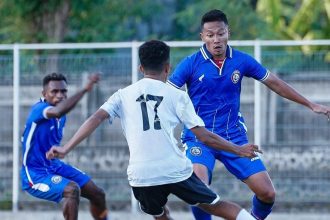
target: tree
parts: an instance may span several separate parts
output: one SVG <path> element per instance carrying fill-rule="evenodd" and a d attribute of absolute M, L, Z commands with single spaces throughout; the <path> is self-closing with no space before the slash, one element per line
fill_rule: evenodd
<path fill-rule="evenodd" d="M 210 0 L 206 1 L 190 0 L 142 0 L 138 1 L 130 0 L 123 1 L 119 0 L 59 0 L 55 1 L 47 0 L 0 0 L 0 39 L 1 43 L 77 42 L 100 42 L 142 40 L 154 38 L 165 40 L 199 40 L 200 24 L 200 18 L 207 11 L 211 9 L 219 9 L 224 11 L 228 16 L 231 32 L 231 39 L 235 40 L 262 39 L 328 39 L 330 35 L 330 0 L 236 0 L 226 1 Z"/>
<path fill-rule="evenodd" d="M 236 39 L 245 40 L 259 38 L 266 38 L 270 32 L 267 28 L 266 23 L 255 13 L 254 8 L 255 2 L 248 0 L 235 0 L 227 1 L 210 0 L 206 1 L 195 1 L 187 5 L 182 11 L 178 11 L 176 15 L 176 22 L 179 28 L 183 29 L 182 36 L 176 36 L 176 37 L 187 40 L 199 40 L 200 24 L 200 20 L 202 15 L 206 12 L 212 9 L 219 9 L 225 12 L 229 21 L 229 24 L 231 32 L 231 38 Z M 263 30 L 262 32 L 258 30 Z"/>
<path fill-rule="evenodd" d="M 149 37 L 160 38 L 167 38 L 171 24 L 171 19 L 166 15 L 175 13 L 172 8 L 172 1 L 165 3 L 160 0 L 142 0 L 138 1 L 128 0 L 124 2 L 120 0 L 60 0 L 56 1 L 46 0 L 2 0 L 0 3 L 0 42 L 5 43 L 12 43 L 16 42 L 23 43 L 76 42 L 95 42 L 143 40 Z"/>
<path fill-rule="evenodd" d="M 302 40 L 305 39 L 329 39 L 330 35 L 330 0 L 259 0 L 257 4 L 257 11 L 277 34 L 282 39 Z"/>
<path fill-rule="evenodd" d="M 43 0 L 31 0 L 27 1 L 21 0 L 2 0 L 0 7 L 1 13 L 5 13 L 5 15 L 1 17 L 6 18 L 4 22 L 2 22 L 3 27 L 0 32 L 1 38 L 6 42 L 27 42 L 31 43 L 48 42 L 61 42 L 63 39 L 66 32 L 66 23 L 69 17 L 70 5 L 70 0 L 47 1 Z"/>
<path fill-rule="evenodd" d="M 160 30 L 155 30 L 155 26 L 153 22 L 158 15 L 164 10 L 161 1 L 147 0 L 133 1 L 135 0 L 127 0 L 124 2 L 121 0 L 103 0 L 93 1 L 85 0 L 87 6 L 82 6 L 81 3 L 77 4 L 73 7 L 69 25 L 70 25 L 70 31 L 65 41 L 80 42 L 99 42 L 143 40 L 150 34 Z M 89 2 L 95 2 L 90 4 Z"/>

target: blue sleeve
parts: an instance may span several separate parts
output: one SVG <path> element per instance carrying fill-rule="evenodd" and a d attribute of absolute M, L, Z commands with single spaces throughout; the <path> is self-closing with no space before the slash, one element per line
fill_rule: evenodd
<path fill-rule="evenodd" d="M 187 57 L 184 59 L 179 63 L 174 71 L 168 80 L 168 83 L 177 88 L 181 88 L 189 79 L 192 74 L 191 58 Z"/>
<path fill-rule="evenodd" d="M 44 102 L 40 102 L 33 106 L 31 112 L 30 116 L 30 120 L 37 123 L 38 122 L 44 119 L 47 119 L 45 114 L 45 110 L 48 108 L 49 108 L 53 107 L 51 106 L 47 103 Z"/>
<path fill-rule="evenodd" d="M 260 81 L 264 81 L 268 76 L 269 75 L 269 71 L 259 63 L 259 62 L 249 55 L 246 55 L 245 61 L 247 65 L 247 67 L 246 71 L 245 76 L 254 78 L 255 79 Z"/>

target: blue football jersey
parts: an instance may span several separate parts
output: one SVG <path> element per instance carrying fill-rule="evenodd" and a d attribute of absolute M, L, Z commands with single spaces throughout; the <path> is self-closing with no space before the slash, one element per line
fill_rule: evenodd
<path fill-rule="evenodd" d="M 252 57 L 227 45 L 226 56 L 221 68 L 219 68 L 204 44 L 199 51 L 187 57 L 180 62 L 168 81 L 169 84 L 179 88 L 186 84 L 188 93 L 193 103 L 196 112 L 203 120 L 207 129 L 229 140 L 242 131 L 246 132 L 246 128 L 243 117 L 240 112 L 240 103 L 241 83 L 244 76 L 253 78 L 260 81 L 265 80 L 269 74 L 268 70 L 266 69 Z M 195 136 L 187 129 L 185 129 L 182 136 L 183 142 L 190 140 L 195 140 Z"/>
<path fill-rule="evenodd" d="M 54 145 L 60 145 L 63 135 L 63 130 L 65 125 L 66 117 L 64 116 L 60 118 L 46 118 L 45 112 L 49 108 L 53 108 L 50 104 L 43 100 L 40 100 L 39 102 L 32 106 L 30 113 L 26 121 L 25 128 L 22 137 L 22 151 L 23 155 L 22 174 L 22 178 L 28 178 L 29 185 L 33 185 L 33 177 L 29 170 L 39 171 L 39 173 L 46 172 L 58 169 L 62 163 L 59 159 L 48 160 L 46 157 L 46 152 Z"/>

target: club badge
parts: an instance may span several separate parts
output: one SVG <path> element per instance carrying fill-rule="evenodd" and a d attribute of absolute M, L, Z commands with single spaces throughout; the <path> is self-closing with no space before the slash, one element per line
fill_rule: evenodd
<path fill-rule="evenodd" d="M 190 149 L 190 153 L 195 156 L 200 156 L 202 153 L 202 149 L 199 147 L 195 146 Z"/>
<path fill-rule="evenodd" d="M 234 84 L 235 84 L 239 81 L 240 77 L 241 74 L 240 74 L 239 70 L 235 70 L 232 74 L 231 79 Z"/>
<path fill-rule="evenodd" d="M 57 175 L 55 177 L 54 175 L 51 179 L 51 181 L 55 184 L 57 184 L 61 182 L 62 181 L 62 177 Z"/>

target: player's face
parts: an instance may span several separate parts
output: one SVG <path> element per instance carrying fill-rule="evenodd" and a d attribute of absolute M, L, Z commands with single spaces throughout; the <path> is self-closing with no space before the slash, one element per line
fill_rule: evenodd
<path fill-rule="evenodd" d="M 229 38 L 229 32 L 228 27 L 224 22 L 215 21 L 211 22 L 204 23 L 202 31 L 200 34 L 202 41 L 205 43 L 208 50 L 212 55 L 215 58 L 224 59 L 226 54 L 227 43 Z"/>
<path fill-rule="evenodd" d="M 63 100 L 67 98 L 67 85 L 65 81 L 63 80 L 61 81 L 51 81 L 45 86 L 43 91 L 42 93 L 44 97 L 48 103 L 54 106 L 56 105 Z"/>

